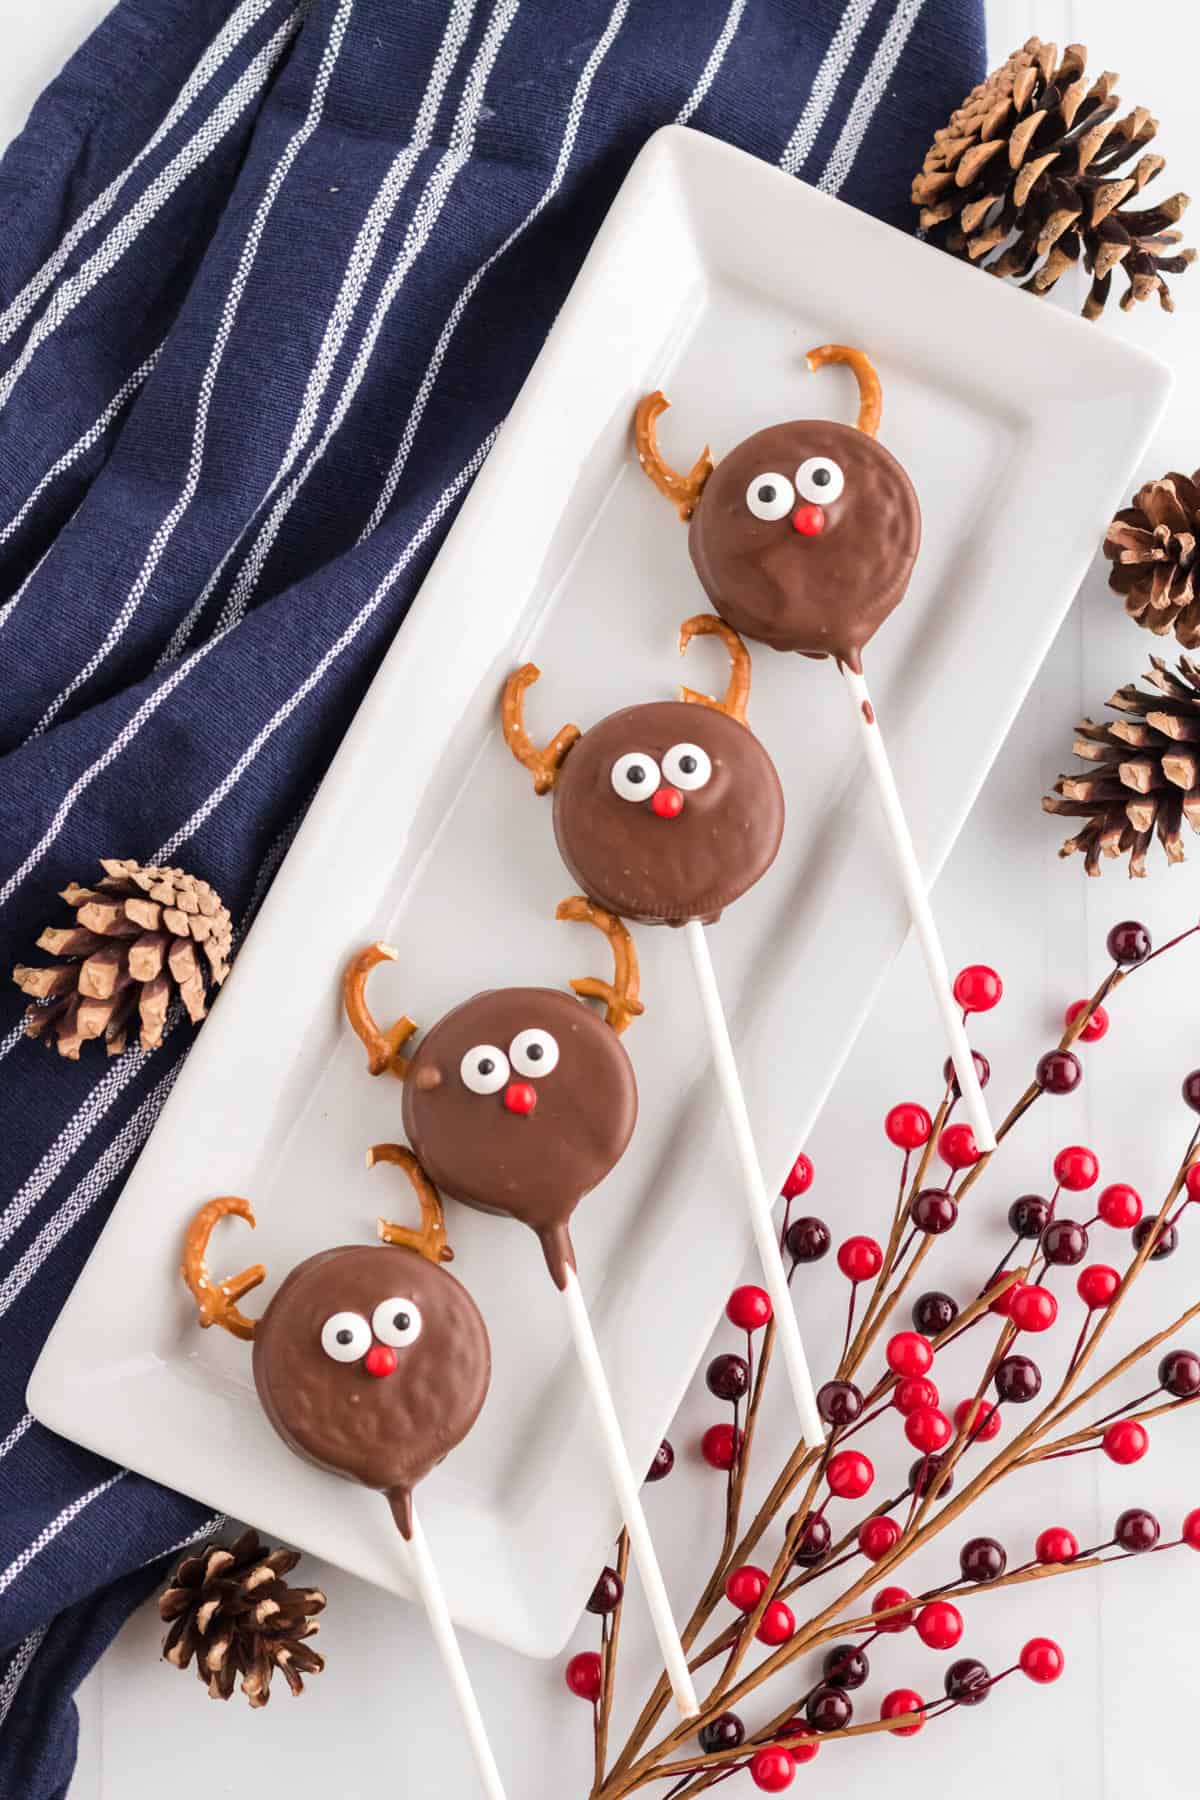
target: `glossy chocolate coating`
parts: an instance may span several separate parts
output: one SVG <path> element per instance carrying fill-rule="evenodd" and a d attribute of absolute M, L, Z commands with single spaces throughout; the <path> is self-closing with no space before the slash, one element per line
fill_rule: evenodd
<path fill-rule="evenodd" d="M 678 926 L 693 920 L 711 924 L 767 871 L 778 852 L 785 820 L 782 788 L 772 761 L 749 727 L 714 709 L 695 703 L 669 701 L 640 705 L 612 714 L 587 731 L 571 749 L 554 790 L 554 827 L 559 851 L 570 873 L 590 900 L 630 921 Z M 661 819 L 648 801 L 627 801 L 612 788 L 612 766 L 627 752 L 642 751 L 660 763 L 671 746 L 691 742 L 705 750 L 712 763 L 712 776 L 704 787 L 687 793 L 678 817 Z"/>
<path fill-rule="evenodd" d="M 304 1261 L 288 1275 L 258 1323 L 253 1344 L 253 1373 L 260 1401 L 271 1424 L 293 1451 L 318 1466 L 386 1493 L 403 1535 L 411 1531 L 411 1489 L 466 1437 L 486 1399 L 491 1373 L 490 1343 L 484 1321 L 469 1293 L 452 1275 L 413 1250 L 397 1246 L 360 1244 L 326 1250 Z M 322 1325 L 336 1312 L 357 1312 L 369 1325 L 378 1303 L 394 1297 L 414 1301 L 422 1316 L 422 1332 L 411 1345 L 396 1350 L 396 1371 L 380 1378 L 369 1374 L 362 1359 L 346 1363 L 333 1360 L 321 1346 Z"/>
<path fill-rule="evenodd" d="M 632 1065 L 616 1033 L 578 998 L 554 988 L 504 988 L 482 993 L 453 1009 L 428 1032 L 412 1057 L 403 1088 L 403 1123 L 409 1143 L 427 1175 L 442 1194 L 483 1211 L 512 1216 L 538 1233 L 553 1280 L 563 1288 L 567 1267 L 575 1264 L 567 1224 L 578 1202 L 610 1172 L 625 1151 L 637 1118 L 637 1094 Z M 517 1034 L 533 1027 L 551 1033 L 560 1050 L 556 1067 L 530 1082 L 537 1100 L 531 1113 L 515 1113 L 505 1104 L 505 1089 L 478 1095 L 465 1084 L 459 1069 L 466 1052 L 480 1045 L 493 1045 L 507 1054 Z M 514 1070 L 513 1081 L 528 1079 Z"/>
<path fill-rule="evenodd" d="M 689 551 L 703 587 L 717 613 L 738 632 L 780 650 L 833 658 L 860 671 L 862 649 L 905 594 L 919 547 L 922 520 L 916 494 L 904 469 L 880 443 L 854 428 L 830 421 L 804 420 L 769 427 L 744 440 L 717 464 L 693 513 L 689 531 Z M 821 506 L 826 519 L 821 533 L 807 537 L 793 527 L 792 512 L 775 521 L 759 520 L 749 509 L 745 497 L 751 481 L 768 470 L 794 479 L 799 465 L 817 455 L 837 462 L 846 479 L 840 497 Z"/>

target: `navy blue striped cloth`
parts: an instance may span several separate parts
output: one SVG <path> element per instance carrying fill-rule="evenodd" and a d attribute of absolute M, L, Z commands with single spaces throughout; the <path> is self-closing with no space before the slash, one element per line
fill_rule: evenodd
<path fill-rule="evenodd" d="M 122 0 L 45 95 L 0 168 L 0 970 L 26 956 L 67 880 L 88 878 L 101 854 L 186 864 L 218 886 L 244 931 L 337 744 L 539 348 L 621 179 L 650 132 L 672 119 L 692 123 L 908 229 L 908 186 L 933 130 L 983 71 L 982 0 L 351 0 Z M 72 1691 L 128 1612 L 162 1575 L 162 1557 L 206 1526 L 202 1508 L 55 1438 L 30 1419 L 23 1396 L 30 1367 L 171 1087 L 192 1033 L 174 1021 L 160 1050 L 63 1062 L 21 1038 L 20 995 L 0 987 L 0 1795 L 36 1800 L 66 1792 L 76 1747 Z"/>

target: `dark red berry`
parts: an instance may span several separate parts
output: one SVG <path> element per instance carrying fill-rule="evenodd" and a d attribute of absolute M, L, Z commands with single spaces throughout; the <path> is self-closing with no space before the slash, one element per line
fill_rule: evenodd
<path fill-rule="evenodd" d="M 909 1487 L 914 1495 L 922 1499 L 932 1488 L 936 1499 L 945 1498 L 953 1489 L 955 1478 L 953 1470 L 943 1472 L 946 1457 L 937 1453 L 919 1457 L 911 1466 L 908 1473 Z"/>
<path fill-rule="evenodd" d="M 606 1567 L 599 1578 L 587 1603 L 587 1610 L 591 1613 L 601 1616 L 609 1614 L 615 1610 L 623 1598 L 624 1585 L 616 1570 L 610 1567 Z"/>
<path fill-rule="evenodd" d="M 1039 1196 L 1030 1194 L 1017 1198 L 1008 1209 L 1008 1225 L 1015 1235 L 1024 1240 L 1032 1240 L 1040 1237 L 1049 1219 L 1049 1206 L 1047 1201 Z"/>
<path fill-rule="evenodd" d="M 785 1242 L 789 1254 L 795 1263 L 806 1264 L 818 1261 L 826 1255 L 831 1246 L 831 1233 L 827 1223 L 816 1217 L 803 1217 L 792 1221 L 787 1232 Z"/>
<path fill-rule="evenodd" d="M 852 1643 L 843 1643 L 830 1648 L 825 1654 L 822 1665 L 825 1681 L 833 1686 L 852 1691 L 864 1685 L 870 1674 L 870 1665 L 865 1652 Z"/>
<path fill-rule="evenodd" d="M 1193 1111 L 1200 1112 L 1200 1069 L 1195 1069 L 1187 1074 L 1182 1083 L 1181 1090 L 1184 1101 Z"/>
<path fill-rule="evenodd" d="M 990 1079 L 990 1061 L 981 1053 L 972 1049 L 972 1058 L 977 1078 L 981 1088 L 986 1087 Z M 961 1089 L 952 1059 L 948 1057 L 943 1064 L 943 1075 L 945 1083 L 955 1098 L 961 1097 Z"/>
<path fill-rule="evenodd" d="M 1061 1096 L 1072 1092 L 1082 1080 L 1083 1071 L 1080 1061 L 1071 1051 L 1055 1049 L 1043 1055 L 1037 1065 L 1035 1077 L 1037 1084 L 1042 1091 L 1052 1095 Z"/>
<path fill-rule="evenodd" d="M 667 1477 L 673 1470 L 675 1459 L 673 1448 L 669 1441 L 664 1439 L 656 1452 L 646 1478 L 648 1482 L 657 1482 Z"/>
<path fill-rule="evenodd" d="M 931 1339 L 949 1328 L 957 1317 L 959 1309 L 953 1298 L 944 1292 L 933 1291 L 920 1296 L 913 1305 L 911 1317 L 915 1329 Z"/>
<path fill-rule="evenodd" d="M 715 1357 L 708 1366 L 705 1379 L 708 1389 L 715 1397 L 730 1402 L 737 1402 L 747 1395 L 750 1384 L 750 1367 L 745 1358 L 737 1354 L 727 1353 Z"/>
<path fill-rule="evenodd" d="M 1041 1389 L 1041 1374 L 1035 1363 L 1029 1358 L 1022 1355 L 1012 1355 L 1001 1361 L 995 1372 L 994 1381 L 998 1398 L 1003 1402 L 1014 1404 L 1024 1404 L 1033 1400 Z"/>
<path fill-rule="evenodd" d="M 706 1724 L 698 1732 L 698 1742 L 705 1753 L 736 1749 L 744 1742 L 745 1732 L 744 1725 L 735 1712 L 723 1712 Z"/>
<path fill-rule="evenodd" d="M 1106 940 L 1108 953 L 1114 962 L 1121 966 L 1133 966 L 1143 962 L 1149 957 L 1152 949 L 1152 940 L 1146 927 L 1139 922 L 1130 920 L 1119 923 L 1110 930 Z"/>
<path fill-rule="evenodd" d="M 1002 1545 L 993 1538 L 980 1536 L 972 1538 L 965 1543 L 960 1551 L 959 1564 L 964 1580 L 979 1584 L 995 1580 L 1006 1571 L 1006 1553 Z"/>
<path fill-rule="evenodd" d="M 1047 1227 L 1041 1238 L 1041 1249 L 1048 1263 L 1060 1266 L 1074 1266 L 1081 1262 L 1087 1254 L 1089 1243 L 1088 1233 L 1084 1226 L 1068 1219 L 1055 1219 Z"/>
<path fill-rule="evenodd" d="M 957 1660 L 947 1670 L 944 1679 L 944 1687 L 947 1697 L 963 1705 L 976 1705 L 986 1700 L 990 1691 L 990 1674 L 986 1666 L 977 1659 L 967 1657 Z"/>
<path fill-rule="evenodd" d="M 952 1195 L 945 1189 L 924 1189 L 914 1197 L 911 1209 L 911 1216 L 914 1226 L 927 1235 L 941 1235 L 953 1228 L 958 1216 L 958 1206 Z"/>
<path fill-rule="evenodd" d="M 817 1405 L 822 1418 L 827 1423 L 836 1427 L 844 1427 L 855 1422 L 862 1413 L 864 1401 L 861 1390 L 852 1382 L 835 1380 L 823 1384 L 817 1394 Z"/>
<path fill-rule="evenodd" d="M 987 965 L 970 965 L 960 970 L 956 976 L 953 985 L 954 998 L 965 1013 L 990 1011 L 1001 999 L 1003 992 L 1003 984 L 998 973 Z"/>
<path fill-rule="evenodd" d="M 1120 1514 L 1114 1528 L 1114 1538 L 1119 1547 L 1129 1553 L 1141 1553 L 1153 1549 L 1161 1534 L 1161 1529 L 1158 1519 L 1145 1508 L 1130 1508 Z"/>
<path fill-rule="evenodd" d="M 817 1566 L 828 1553 L 832 1540 L 832 1531 L 828 1521 L 823 1517 L 813 1517 L 805 1525 L 793 1555 L 794 1563 L 805 1568 Z"/>
<path fill-rule="evenodd" d="M 813 1165 L 808 1156 L 802 1152 L 798 1156 L 782 1187 L 782 1194 L 785 1199 L 793 1199 L 808 1191 L 813 1179 Z"/>
<path fill-rule="evenodd" d="M 853 1707 L 843 1687 L 826 1682 L 816 1687 L 808 1697 L 805 1710 L 808 1721 L 819 1733 L 842 1729 L 850 1723 L 853 1717 Z"/>
<path fill-rule="evenodd" d="M 1163 1389 L 1176 1398 L 1189 1399 L 1200 1393 L 1200 1356 L 1186 1350 L 1174 1350 L 1164 1355 L 1158 1366 L 1158 1380 Z"/>
<path fill-rule="evenodd" d="M 1149 1252 L 1149 1260 L 1160 1261 L 1172 1255 L 1178 1246 L 1178 1231 L 1173 1223 L 1165 1221 L 1160 1225 L 1156 1217 L 1148 1216 L 1140 1221 L 1132 1230 L 1132 1243 L 1139 1252 L 1149 1240 L 1157 1234 L 1153 1249 Z"/>

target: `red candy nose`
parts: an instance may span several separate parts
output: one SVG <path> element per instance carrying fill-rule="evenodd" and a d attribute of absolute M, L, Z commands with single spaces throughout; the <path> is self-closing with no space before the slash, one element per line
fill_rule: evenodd
<path fill-rule="evenodd" d="M 371 1376 L 382 1378 L 395 1372 L 397 1365 L 397 1358 L 394 1350 L 386 1345 L 377 1343 L 373 1345 L 364 1358 L 365 1369 Z"/>
<path fill-rule="evenodd" d="M 511 1082 L 504 1092 L 504 1104 L 509 1111 L 521 1115 L 532 1114 L 537 1102 L 537 1095 L 532 1085 L 526 1082 Z"/>
<path fill-rule="evenodd" d="M 684 806 L 684 795 L 678 788 L 668 785 L 663 785 L 656 790 L 650 802 L 653 811 L 662 819 L 673 819 L 679 816 Z"/>
<path fill-rule="evenodd" d="M 824 510 L 818 505 L 806 504 L 797 509 L 792 520 L 794 529 L 803 535 L 811 536 L 820 534 L 824 530 L 825 520 Z"/>

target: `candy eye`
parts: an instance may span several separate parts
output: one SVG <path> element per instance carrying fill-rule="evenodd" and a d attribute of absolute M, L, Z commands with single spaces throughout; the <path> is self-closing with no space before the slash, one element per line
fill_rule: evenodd
<path fill-rule="evenodd" d="M 503 1051 L 496 1046 L 484 1044 L 470 1049 L 463 1057 L 460 1064 L 460 1073 L 463 1083 L 471 1092 L 481 1095 L 490 1095 L 499 1091 L 508 1082 L 510 1071 L 508 1059 Z"/>
<path fill-rule="evenodd" d="M 402 1297 L 393 1297 L 378 1303 L 372 1315 L 372 1327 L 375 1337 L 381 1342 L 397 1349 L 407 1347 L 416 1341 L 422 1331 L 422 1320 L 420 1310 L 413 1301 Z"/>
<path fill-rule="evenodd" d="M 333 1314 L 325 1321 L 321 1331 L 321 1345 L 326 1355 L 339 1363 L 350 1363 L 361 1359 L 371 1346 L 372 1335 L 366 1319 L 354 1312 L 344 1311 Z"/>
<path fill-rule="evenodd" d="M 807 459 L 801 464 L 796 473 L 796 488 L 801 497 L 807 502 L 827 504 L 837 500 L 843 492 L 845 481 L 844 473 L 839 465 L 829 457 L 815 456 Z"/>
<path fill-rule="evenodd" d="M 706 785 L 712 775 L 712 765 L 708 754 L 698 745 L 691 743 L 681 743 L 672 747 L 664 756 L 662 766 L 665 777 L 674 786 L 685 791 L 695 791 Z"/>
<path fill-rule="evenodd" d="M 513 1068 L 523 1076 L 535 1079 L 549 1074 L 557 1065 L 559 1058 L 559 1047 L 557 1041 L 549 1032 L 536 1028 L 530 1028 L 519 1033 L 510 1045 L 509 1053 Z"/>
<path fill-rule="evenodd" d="M 764 521 L 776 521 L 785 517 L 794 507 L 795 495 L 792 483 L 784 476 L 775 472 L 765 472 L 755 477 L 750 483 L 746 492 L 746 504 L 751 513 L 757 518 Z"/>
<path fill-rule="evenodd" d="M 613 766 L 611 773 L 612 786 L 619 797 L 632 802 L 639 802 L 650 798 L 660 785 L 661 775 L 657 762 L 646 753 L 632 752 L 621 756 Z"/>

